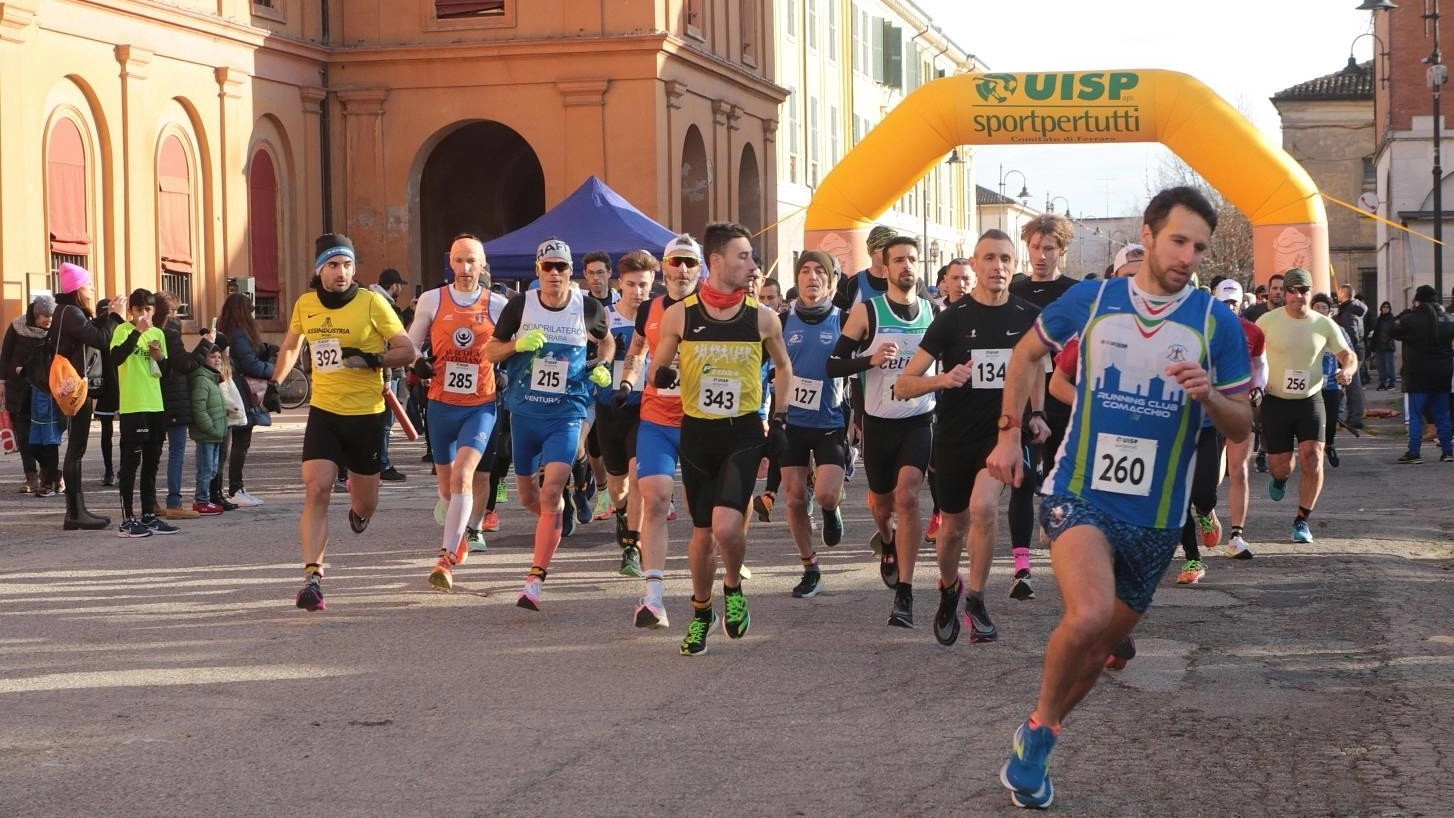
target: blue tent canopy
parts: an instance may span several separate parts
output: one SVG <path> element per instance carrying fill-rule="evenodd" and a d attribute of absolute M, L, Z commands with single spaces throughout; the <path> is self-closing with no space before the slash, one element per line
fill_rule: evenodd
<path fill-rule="evenodd" d="M 663 248 L 676 234 L 648 217 L 595 176 L 590 176 L 576 191 L 527 226 L 485 243 L 485 251 L 494 279 L 533 278 L 536 247 L 552 235 L 563 240 L 571 247 L 574 268 L 578 276 L 584 255 L 595 250 L 605 250 L 614 260 L 624 253 L 645 249 L 659 256 Z"/>

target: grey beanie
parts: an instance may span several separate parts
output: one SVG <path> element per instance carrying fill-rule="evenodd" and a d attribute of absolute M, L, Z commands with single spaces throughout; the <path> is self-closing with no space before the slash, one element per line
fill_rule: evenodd
<path fill-rule="evenodd" d="M 53 296 L 48 293 L 40 293 L 33 298 L 31 304 L 31 308 L 33 315 L 40 316 L 50 316 L 54 314 L 56 307 L 56 302 Z"/>

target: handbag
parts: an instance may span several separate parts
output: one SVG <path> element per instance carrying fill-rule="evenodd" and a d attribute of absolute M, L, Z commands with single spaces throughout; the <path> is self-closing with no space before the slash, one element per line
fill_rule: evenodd
<path fill-rule="evenodd" d="M 0 409 L 0 453 L 7 454 L 18 453 L 19 447 L 15 434 L 11 417 L 8 411 Z"/>

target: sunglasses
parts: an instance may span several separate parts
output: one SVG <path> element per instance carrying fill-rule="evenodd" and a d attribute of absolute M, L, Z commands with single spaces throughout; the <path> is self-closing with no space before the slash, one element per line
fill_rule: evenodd
<path fill-rule="evenodd" d="M 1309 293 L 1311 289 L 1309 286 L 1296 286 L 1292 287 L 1288 287 L 1287 291 L 1301 295 L 1305 295 Z"/>
<path fill-rule="evenodd" d="M 670 264 L 687 268 L 695 268 L 699 266 L 699 261 L 695 259 L 680 257 L 669 259 L 667 263 Z"/>
<path fill-rule="evenodd" d="M 542 271 L 567 272 L 572 266 L 567 262 L 540 262 L 539 266 Z"/>

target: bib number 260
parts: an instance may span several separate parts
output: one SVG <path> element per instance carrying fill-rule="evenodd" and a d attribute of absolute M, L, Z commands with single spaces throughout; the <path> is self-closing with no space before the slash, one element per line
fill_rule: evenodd
<path fill-rule="evenodd" d="M 1149 495 L 1155 465 L 1158 441 L 1151 439 L 1102 433 L 1097 435 L 1097 440 L 1092 479 L 1092 488 L 1097 490 L 1144 497 Z"/>

